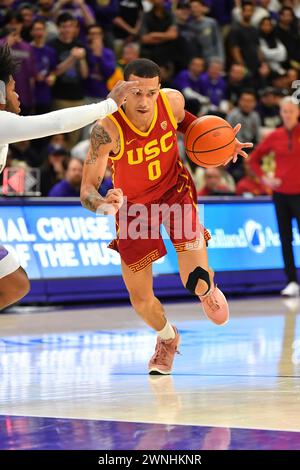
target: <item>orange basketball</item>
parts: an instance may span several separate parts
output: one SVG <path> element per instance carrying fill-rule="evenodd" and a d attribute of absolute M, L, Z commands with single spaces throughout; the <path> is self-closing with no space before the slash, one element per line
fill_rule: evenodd
<path fill-rule="evenodd" d="M 185 133 L 185 150 L 189 158 L 195 163 L 200 166 L 208 168 L 215 167 L 222 165 L 232 157 L 235 149 L 235 137 L 233 129 L 227 121 L 217 116 L 212 115 L 208 115 L 199 118 L 192 122 Z"/>

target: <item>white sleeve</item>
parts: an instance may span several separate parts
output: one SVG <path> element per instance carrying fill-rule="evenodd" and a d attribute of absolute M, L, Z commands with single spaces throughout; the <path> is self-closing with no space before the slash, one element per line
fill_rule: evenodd
<path fill-rule="evenodd" d="M 109 98 L 99 103 L 68 108 L 40 115 L 32 116 L 21 116 L 8 112 L 0 111 L 0 144 L 8 144 L 21 141 L 45 137 L 54 134 L 70 132 L 83 127 L 116 111 L 119 108 L 113 99 Z"/>

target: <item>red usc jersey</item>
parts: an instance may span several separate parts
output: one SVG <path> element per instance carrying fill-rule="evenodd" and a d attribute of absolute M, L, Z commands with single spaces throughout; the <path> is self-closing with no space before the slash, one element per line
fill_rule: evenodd
<path fill-rule="evenodd" d="M 111 155 L 114 187 L 121 188 L 130 203 L 148 203 L 159 200 L 170 188 L 175 187 L 179 175 L 183 169 L 179 154 L 176 135 L 177 124 L 167 98 L 165 94 L 161 91 L 156 102 L 153 120 L 148 131 L 143 132 L 136 128 L 129 120 L 121 108 L 109 117 L 117 126 L 120 136 L 120 151 L 118 155 Z"/>

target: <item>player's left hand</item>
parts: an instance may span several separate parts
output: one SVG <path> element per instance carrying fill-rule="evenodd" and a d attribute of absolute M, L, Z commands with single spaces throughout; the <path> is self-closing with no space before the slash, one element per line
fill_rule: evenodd
<path fill-rule="evenodd" d="M 247 158 L 248 154 L 242 149 L 245 148 L 251 148 L 253 147 L 253 143 L 248 142 L 244 143 L 240 142 L 236 137 L 235 141 L 236 147 L 235 146 L 235 151 L 232 157 L 224 163 L 224 166 L 228 164 L 231 160 L 234 164 L 237 160 L 239 155 L 243 157 L 243 158 Z M 240 123 L 234 127 L 234 132 L 236 136 L 241 127 Z"/>

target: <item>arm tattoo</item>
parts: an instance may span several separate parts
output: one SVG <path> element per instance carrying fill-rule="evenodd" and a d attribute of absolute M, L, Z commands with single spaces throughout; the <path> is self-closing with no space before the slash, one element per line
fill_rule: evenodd
<path fill-rule="evenodd" d="M 90 157 L 86 159 L 85 164 L 87 165 L 91 165 L 96 164 L 96 160 L 97 161 L 95 157 L 91 156 L 88 156 Z"/>
<path fill-rule="evenodd" d="M 101 145 L 111 143 L 112 141 L 110 136 L 103 126 L 97 124 L 96 123 L 92 130 L 90 138 L 90 159 L 92 160 L 97 158 L 98 156 L 99 150 Z"/>
<path fill-rule="evenodd" d="M 82 205 L 87 209 L 92 211 L 93 212 L 97 212 L 97 210 L 99 206 L 99 202 L 101 202 L 103 198 L 100 195 L 96 190 L 96 189 L 92 190 L 82 199 Z"/>
<path fill-rule="evenodd" d="M 98 181 L 97 188 L 98 188 L 98 190 L 101 185 L 103 178 L 101 177 L 97 177 L 97 183 Z"/>

